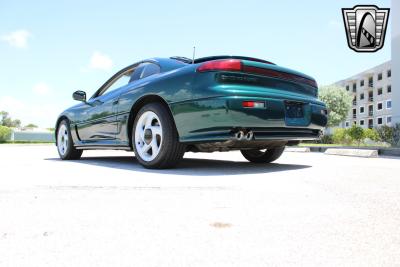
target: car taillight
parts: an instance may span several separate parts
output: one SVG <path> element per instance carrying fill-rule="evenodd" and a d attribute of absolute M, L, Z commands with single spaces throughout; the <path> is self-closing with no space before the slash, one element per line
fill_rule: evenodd
<path fill-rule="evenodd" d="M 242 64 L 241 60 L 233 59 L 230 59 L 226 60 L 219 60 L 209 61 L 204 63 L 197 68 L 198 73 L 199 72 L 214 71 L 241 71 L 242 69 Z"/>
<path fill-rule="evenodd" d="M 279 71 L 272 69 L 252 66 L 244 65 L 241 60 L 237 59 L 224 59 L 218 60 L 208 61 L 199 66 L 197 69 L 198 72 L 216 71 L 223 71 L 240 72 L 258 75 L 273 78 L 287 80 L 300 83 L 306 84 L 316 88 L 318 88 L 316 81 L 296 74 L 287 73 L 282 71 Z"/>
<path fill-rule="evenodd" d="M 306 78 L 295 74 L 291 74 L 274 70 L 261 68 L 250 66 L 246 66 L 243 68 L 243 72 L 261 75 L 273 78 L 288 80 L 296 82 L 304 83 L 316 88 L 318 88 L 316 81 L 311 79 Z"/>
<path fill-rule="evenodd" d="M 243 107 L 248 108 L 265 108 L 265 102 L 263 101 L 243 101 L 242 104 Z"/>

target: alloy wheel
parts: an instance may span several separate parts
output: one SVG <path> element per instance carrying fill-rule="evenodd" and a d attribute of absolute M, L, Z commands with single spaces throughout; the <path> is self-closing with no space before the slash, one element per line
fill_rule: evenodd
<path fill-rule="evenodd" d="M 57 147 L 60 154 L 60 155 L 64 156 L 67 151 L 68 147 L 68 143 L 69 139 L 68 130 L 65 124 L 61 124 L 58 130 L 57 139 Z"/>
<path fill-rule="evenodd" d="M 150 111 L 145 111 L 140 117 L 136 125 L 135 132 L 135 144 L 136 150 L 141 158 L 145 161 L 151 161 L 156 158 L 159 153 L 161 149 L 163 136 L 162 133 L 162 126 L 159 118 L 154 112 Z"/>

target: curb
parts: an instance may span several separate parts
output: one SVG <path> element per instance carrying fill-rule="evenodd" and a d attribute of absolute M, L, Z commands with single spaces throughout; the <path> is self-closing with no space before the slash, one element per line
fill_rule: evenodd
<path fill-rule="evenodd" d="M 311 152 L 324 152 L 328 149 L 348 149 L 367 150 L 376 150 L 378 151 L 378 155 L 383 156 L 389 156 L 396 157 L 400 157 L 400 148 L 396 148 L 376 147 L 338 147 L 314 146 L 313 146 L 308 147 L 309 148 Z"/>
<path fill-rule="evenodd" d="M 285 152 L 311 152 L 310 148 L 308 147 L 286 147 L 285 150 Z"/>
<path fill-rule="evenodd" d="M 349 156 L 361 157 L 370 158 L 374 158 L 378 157 L 378 150 L 364 149 L 342 149 L 332 148 L 328 148 L 324 153 L 324 154 L 329 155 Z"/>

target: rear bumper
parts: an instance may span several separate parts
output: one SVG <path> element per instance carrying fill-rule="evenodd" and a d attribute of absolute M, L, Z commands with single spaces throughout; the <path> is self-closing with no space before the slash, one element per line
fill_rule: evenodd
<path fill-rule="evenodd" d="M 318 139 L 320 135 L 320 131 L 326 126 L 327 120 L 327 116 L 322 112 L 327 108 L 323 105 L 305 100 L 283 98 L 234 96 L 223 96 L 204 99 L 200 99 L 170 104 L 171 110 L 173 114 L 181 142 L 201 142 L 222 141 L 234 138 L 234 134 L 239 130 L 254 132 L 254 140 L 311 140 Z M 285 113 L 285 105 L 286 101 L 294 101 L 303 103 L 303 107 L 304 117 L 300 119 L 289 119 Z M 267 106 L 262 109 L 255 109 L 242 107 L 242 102 L 247 100 L 264 101 Z"/>

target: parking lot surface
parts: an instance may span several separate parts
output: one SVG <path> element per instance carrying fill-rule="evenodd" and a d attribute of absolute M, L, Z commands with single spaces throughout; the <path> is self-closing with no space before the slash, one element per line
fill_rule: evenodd
<path fill-rule="evenodd" d="M 287 152 L 274 164 L 256 165 L 246 162 L 239 152 L 200 154 L 188 153 L 176 170 L 148 170 L 141 167 L 130 152 L 102 151 L 85 151 L 80 161 L 60 161 L 54 145 L 0 145 L 0 266 L 282 266 L 394 266 L 400 264 L 400 160 L 391 158 L 361 158 L 334 156 L 317 153 L 301 153 Z"/>

